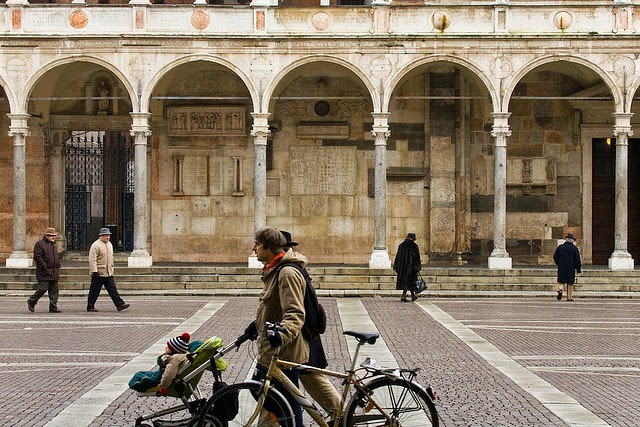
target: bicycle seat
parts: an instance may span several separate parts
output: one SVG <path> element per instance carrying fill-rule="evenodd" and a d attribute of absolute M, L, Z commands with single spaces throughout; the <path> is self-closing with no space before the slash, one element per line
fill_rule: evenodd
<path fill-rule="evenodd" d="M 363 333 L 351 331 L 344 331 L 343 334 L 346 335 L 352 336 L 356 338 L 358 342 L 365 342 L 372 345 L 376 342 L 377 338 L 380 336 L 379 333 Z"/>

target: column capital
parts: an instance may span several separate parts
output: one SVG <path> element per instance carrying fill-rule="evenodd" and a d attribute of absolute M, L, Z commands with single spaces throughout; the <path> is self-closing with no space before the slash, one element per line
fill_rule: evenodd
<path fill-rule="evenodd" d="M 500 137 L 498 136 L 506 137 L 510 136 L 511 132 L 508 120 L 511 114 L 510 112 L 502 113 L 504 112 L 493 112 L 492 115 L 494 122 L 492 127 L 491 134 L 494 137 Z M 506 142 L 503 143 L 506 145 Z"/>
<path fill-rule="evenodd" d="M 16 114 L 8 113 L 7 115 L 11 121 L 8 134 L 11 137 L 18 135 L 27 136 L 29 135 L 29 131 L 28 120 L 30 118 L 30 114 L 24 113 L 20 113 Z"/>
<path fill-rule="evenodd" d="M 631 127 L 631 119 L 634 114 L 632 113 L 613 113 L 614 119 L 615 117 L 615 122 L 613 131 L 613 135 L 617 137 L 625 133 L 628 137 L 633 135 L 633 131 Z"/>
<path fill-rule="evenodd" d="M 142 133 L 146 137 L 150 136 L 151 134 L 149 122 L 151 115 L 150 113 L 130 113 L 133 120 L 132 127 L 131 125 L 130 135 L 135 136 Z"/>
<path fill-rule="evenodd" d="M 254 145 L 266 145 L 268 136 L 272 133 L 269 129 L 268 119 L 270 115 L 269 113 L 251 113 L 254 121 L 250 135 L 255 138 Z"/>
<path fill-rule="evenodd" d="M 371 113 L 374 120 L 373 126 L 374 128 L 384 126 L 384 127 L 388 127 L 388 119 L 391 113 L 389 112 L 374 112 L 372 113 Z"/>

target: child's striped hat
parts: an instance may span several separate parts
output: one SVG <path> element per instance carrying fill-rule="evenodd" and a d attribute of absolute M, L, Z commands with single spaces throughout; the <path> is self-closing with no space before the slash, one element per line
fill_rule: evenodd
<path fill-rule="evenodd" d="M 188 353 L 188 344 L 190 340 L 190 334 L 185 331 L 182 335 L 171 339 L 167 343 L 167 345 L 172 352 L 177 353 Z"/>

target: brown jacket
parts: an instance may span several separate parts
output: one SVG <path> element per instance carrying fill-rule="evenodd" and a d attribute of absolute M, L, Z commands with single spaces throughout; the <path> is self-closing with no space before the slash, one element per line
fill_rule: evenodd
<path fill-rule="evenodd" d="M 56 244 L 48 241 L 46 237 L 44 237 L 37 241 L 34 246 L 34 253 L 33 257 L 36 265 L 36 278 L 40 281 L 55 281 L 59 280 L 59 270 L 60 266 Z"/>
<path fill-rule="evenodd" d="M 262 279 L 264 283 L 256 318 L 256 325 L 260 333 L 257 341 L 258 351 L 258 363 L 267 367 L 274 352 L 265 336 L 264 322 L 279 322 L 287 331 L 281 333 L 283 344 L 279 356 L 284 360 L 300 363 L 307 363 L 309 355 L 309 347 L 301 332 L 305 317 L 304 306 L 304 298 L 306 287 L 306 281 L 300 272 L 295 267 L 282 267 L 276 284 L 276 272 L 279 264 L 294 262 L 305 266 L 307 259 L 301 254 L 289 250 L 279 263 L 270 269 L 263 272 Z"/>

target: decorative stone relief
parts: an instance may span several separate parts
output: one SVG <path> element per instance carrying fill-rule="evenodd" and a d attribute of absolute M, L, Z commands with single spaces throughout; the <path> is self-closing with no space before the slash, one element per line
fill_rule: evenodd
<path fill-rule="evenodd" d="M 255 25 L 257 30 L 265 30 L 265 11 L 259 10 L 260 11 L 256 11 L 255 20 Z"/>
<path fill-rule="evenodd" d="M 264 56 L 259 56 L 252 59 L 251 63 L 250 68 L 253 74 L 259 79 L 265 79 L 271 75 L 273 70 L 273 64 L 271 60 Z"/>
<path fill-rule="evenodd" d="M 16 85 L 23 80 L 29 64 L 23 58 L 19 57 L 11 57 L 6 62 L 6 69 L 8 76 L 9 80 Z"/>
<path fill-rule="evenodd" d="M 565 11 L 561 11 L 556 13 L 553 17 L 553 23 L 555 27 L 562 31 L 566 30 L 568 28 L 572 25 L 573 21 L 573 17 L 569 12 Z"/>
<path fill-rule="evenodd" d="M 512 74 L 512 68 L 511 61 L 509 57 L 505 55 L 500 55 L 495 58 L 494 62 L 493 69 L 497 78 L 506 78 Z"/>
<path fill-rule="evenodd" d="M 435 29 L 442 32 L 450 26 L 451 22 L 451 18 L 448 12 L 444 11 L 436 11 L 432 17 L 432 24 Z"/>
<path fill-rule="evenodd" d="M 555 160 L 544 157 L 520 158 L 515 157 L 507 159 L 507 187 L 520 187 L 524 194 L 531 194 L 536 187 L 544 189 L 546 194 L 554 194 L 556 190 L 556 164 Z"/>
<path fill-rule="evenodd" d="M 338 116 L 344 117 L 348 117 L 361 116 L 365 111 L 366 105 L 366 101 L 362 100 L 342 100 L 338 102 Z"/>
<path fill-rule="evenodd" d="M 384 79 L 390 75 L 393 68 L 391 61 L 385 56 L 381 55 L 372 58 L 369 65 L 370 74 L 373 78 L 380 79 Z"/>
<path fill-rule="evenodd" d="M 199 9 L 194 11 L 191 18 L 191 24 L 195 29 L 202 30 L 208 27 L 210 23 L 210 18 L 209 13 L 203 10 Z"/>
<path fill-rule="evenodd" d="M 69 22 L 72 27 L 76 29 L 82 29 L 87 25 L 89 20 L 88 15 L 84 11 L 80 10 L 75 10 L 70 14 L 69 18 Z"/>
<path fill-rule="evenodd" d="M 176 107 L 167 109 L 168 125 L 168 136 L 181 136 L 204 135 L 216 136 L 221 135 L 245 135 L 246 107 L 239 106 L 227 107 Z"/>
<path fill-rule="evenodd" d="M 330 15 L 325 12 L 317 12 L 311 15 L 310 21 L 312 26 L 317 30 L 322 31 L 327 29 L 331 23 L 331 19 Z"/>

